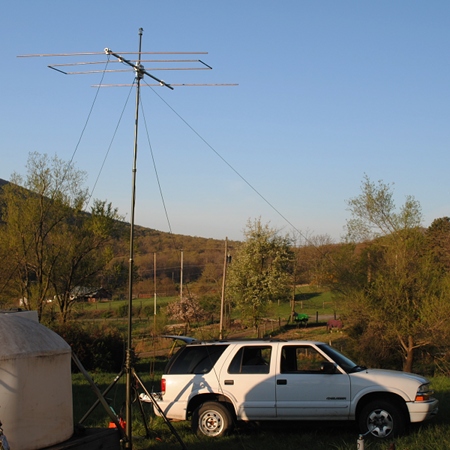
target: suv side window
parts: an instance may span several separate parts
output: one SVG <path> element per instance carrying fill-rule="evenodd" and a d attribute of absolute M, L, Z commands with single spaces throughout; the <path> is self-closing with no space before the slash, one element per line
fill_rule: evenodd
<path fill-rule="evenodd" d="M 323 364 L 328 362 L 326 358 L 322 355 L 314 348 L 310 346 L 283 346 L 281 354 L 281 365 L 280 369 L 281 373 L 301 373 L 306 374 L 323 373 Z"/>
<path fill-rule="evenodd" d="M 246 374 L 256 373 L 260 374 L 269 373 L 272 346 L 244 346 L 237 352 L 230 364 L 228 369 L 228 373 L 233 374 L 245 373 Z"/>
<path fill-rule="evenodd" d="M 220 357 L 228 345 L 204 345 L 202 346 L 187 346 L 180 350 L 166 369 L 166 374 L 205 374 L 209 372 Z"/>

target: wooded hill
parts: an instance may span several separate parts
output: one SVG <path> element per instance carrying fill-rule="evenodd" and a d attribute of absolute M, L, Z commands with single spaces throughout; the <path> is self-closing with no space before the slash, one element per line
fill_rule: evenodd
<path fill-rule="evenodd" d="M 134 290 L 135 294 L 141 296 L 153 296 L 155 273 L 158 291 L 163 295 L 176 295 L 182 277 L 183 283 L 187 285 L 200 279 L 205 270 L 210 284 L 221 283 L 225 250 L 225 240 L 188 236 L 159 231 L 141 226 L 135 224 L 134 245 L 135 283 Z M 118 237 L 112 241 L 112 248 L 113 256 L 99 282 L 106 288 L 111 290 L 113 297 L 122 297 L 126 292 L 128 277 L 130 223 L 118 221 Z M 228 248 L 231 253 L 240 243 L 235 241 L 228 241 Z M 6 180 L 0 179 L 0 189 L 9 184 Z"/>
<path fill-rule="evenodd" d="M 220 286 L 222 278 L 225 250 L 225 240 L 221 240 L 173 234 L 139 226 L 135 226 L 135 249 L 134 258 L 138 273 L 138 278 L 135 291 L 140 295 L 153 292 L 153 284 L 155 261 L 156 257 L 156 271 L 157 283 L 167 291 L 180 283 L 182 271 L 183 283 L 187 285 L 198 280 L 204 275 L 211 282 Z M 231 253 L 238 246 L 240 242 L 228 241 L 228 249 Z M 129 232 L 130 223 L 123 226 Z M 128 259 L 128 254 L 123 254 L 124 261 Z"/>

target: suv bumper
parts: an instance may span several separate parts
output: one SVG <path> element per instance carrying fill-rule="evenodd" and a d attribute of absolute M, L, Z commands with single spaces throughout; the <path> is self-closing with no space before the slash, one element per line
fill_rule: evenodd
<path fill-rule="evenodd" d="M 408 408 L 410 416 L 410 420 L 412 423 L 417 422 L 421 422 L 429 419 L 437 414 L 439 401 L 436 399 L 432 399 L 426 402 L 411 402 L 406 404 Z"/>

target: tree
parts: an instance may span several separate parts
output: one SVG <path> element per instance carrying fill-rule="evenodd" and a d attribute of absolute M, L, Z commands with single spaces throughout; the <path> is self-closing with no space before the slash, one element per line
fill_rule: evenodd
<path fill-rule="evenodd" d="M 201 307 L 199 303 L 194 296 L 188 296 L 180 299 L 180 300 L 170 303 L 169 304 L 166 309 L 167 316 L 172 320 L 177 321 L 181 321 L 185 325 L 185 329 L 186 333 L 189 331 L 192 323 L 202 321 L 206 316 L 205 312 Z"/>
<path fill-rule="evenodd" d="M 105 268 L 113 256 L 110 244 L 118 235 L 119 216 L 117 210 L 113 208 L 111 204 L 104 201 L 94 200 L 90 214 L 80 213 L 73 216 L 70 221 L 61 227 L 61 233 L 54 237 L 53 246 L 58 252 L 57 264 L 50 275 L 51 283 L 59 309 L 61 321 L 65 322 L 68 318 L 76 298 L 72 295 L 75 288 L 81 286 L 101 286 Z"/>
<path fill-rule="evenodd" d="M 75 211 L 80 210 L 88 194 L 80 186 L 85 177 L 84 173 L 76 170 L 55 157 L 51 159 L 46 155 L 30 153 L 27 163 L 27 176 L 25 180 L 17 174 L 12 174 L 11 183 L 3 187 L 3 202 L 2 219 L 5 223 L 1 230 L 1 243 L 10 256 L 8 269 L 9 274 L 5 282 L 11 292 L 24 299 L 23 306 L 30 309 L 37 309 L 40 317 L 44 306 L 50 292 L 50 274 L 55 266 L 57 257 L 54 252 L 50 251 L 52 238 L 58 231 L 62 223 Z"/>
<path fill-rule="evenodd" d="M 122 298 L 126 297 L 129 275 L 129 268 L 124 258 L 123 259 L 115 258 L 109 264 L 105 272 L 106 284 L 111 291 L 114 291 L 117 297 Z M 135 267 L 133 265 L 133 270 Z"/>
<path fill-rule="evenodd" d="M 353 198 L 348 201 L 349 209 L 353 217 L 347 223 L 347 238 L 352 241 L 361 242 L 367 241 L 382 236 L 392 235 L 407 230 L 414 229 L 420 226 L 422 219 L 420 204 L 411 196 L 407 196 L 404 205 L 397 211 L 393 197 L 393 192 L 392 188 L 381 181 L 376 185 L 365 175 L 361 188 L 362 192 L 358 197 Z"/>
<path fill-rule="evenodd" d="M 450 217 L 443 217 L 434 220 L 426 232 L 426 235 L 429 242 L 430 248 L 433 253 L 434 257 L 436 263 L 442 266 L 445 271 L 450 271 Z"/>
<path fill-rule="evenodd" d="M 296 248 L 297 269 L 299 281 L 308 284 L 312 284 L 318 286 L 327 286 L 331 284 L 330 275 L 329 264 L 336 247 L 329 235 L 318 235 L 309 237 L 306 245 Z"/>
<path fill-rule="evenodd" d="M 277 230 L 262 224 L 260 218 L 252 222 L 248 221 L 246 229 L 244 233 L 245 241 L 238 250 L 231 263 L 227 277 L 227 292 L 241 312 L 243 319 L 250 320 L 257 331 L 262 317 L 268 304 L 273 301 L 289 301 L 291 294 L 291 275 L 293 256 L 289 238 L 278 234 Z"/>
<path fill-rule="evenodd" d="M 348 222 L 348 239 L 366 239 L 363 244 L 359 243 L 357 258 L 360 265 L 352 279 L 346 274 L 346 295 L 351 301 L 352 312 L 349 317 L 361 346 L 365 352 L 370 348 L 369 356 L 392 355 L 396 347 L 403 360 L 403 370 L 411 372 L 413 367 L 415 350 L 434 344 L 440 335 L 447 334 L 448 326 L 443 319 L 450 310 L 445 300 L 448 293 L 448 280 L 442 277 L 431 257 L 421 225 L 420 204 L 412 197 L 408 197 L 398 211 L 394 204 L 392 188 L 381 182 L 376 185 L 365 176 L 362 186 L 362 193 L 348 202 L 353 217 Z"/>
<path fill-rule="evenodd" d="M 27 163 L 27 175 L 25 179 L 16 174 L 12 174 L 11 183 L 3 187 L 0 234 L 0 246 L 3 252 L 9 256 L 7 272 L 3 272 L 2 284 L 11 296 L 24 299 L 24 307 L 37 310 L 40 318 L 48 300 L 56 297 L 64 306 L 60 310 L 64 321 L 70 308 L 66 300 L 70 295 L 68 290 L 81 280 L 92 280 L 95 273 L 99 273 L 107 259 L 106 254 L 102 254 L 113 235 L 111 225 L 119 218 L 115 210 L 104 202 L 95 201 L 90 216 L 82 211 L 89 197 L 87 190 L 82 187 L 85 177 L 85 173 L 74 168 L 72 164 L 64 162 L 56 156 L 52 158 L 36 153 L 30 153 Z"/>

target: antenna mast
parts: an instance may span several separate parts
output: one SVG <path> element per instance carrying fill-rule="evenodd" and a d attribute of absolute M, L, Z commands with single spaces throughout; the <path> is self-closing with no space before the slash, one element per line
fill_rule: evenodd
<path fill-rule="evenodd" d="M 33 54 L 21 55 L 17 57 L 46 57 L 93 56 L 105 54 L 114 56 L 120 62 L 130 67 L 130 69 L 115 70 L 104 70 L 70 71 L 67 67 L 94 65 L 104 63 L 100 61 L 80 62 L 48 65 L 49 68 L 65 75 L 92 74 L 102 72 L 123 72 L 134 71 L 135 75 L 136 94 L 135 115 L 134 145 L 132 169 L 132 182 L 131 205 L 129 262 L 128 287 L 127 342 L 125 366 L 115 380 L 104 393 L 108 392 L 125 371 L 126 377 L 126 429 L 122 441 L 123 448 L 132 449 L 132 390 L 133 376 L 152 400 L 154 405 L 164 417 L 164 413 L 138 377 L 134 368 L 134 361 L 135 357 L 132 346 L 132 312 L 133 290 L 134 258 L 134 241 L 137 163 L 138 143 L 138 134 L 141 80 L 146 76 L 157 82 L 157 86 L 166 87 L 173 90 L 175 86 L 236 86 L 236 84 L 168 84 L 148 72 L 142 64 L 142 55 L 152 54 L 157 55 L 165 54 L 184 55 L 204 54 L 208 52 L 142 52 L 142 42 L 143 28 L 139 28 L 139 41 L 138 62 L 134 63 L 106 47 L 103 53 L 94 52 L 48 54 Z M 195 65 L 191 67 L 157 67 L 151 70 L 209 70 L 213 68 L 201 60 L 181 59 L 167 60 L 145 60 L 146 62 L 159 63 L 190 63 Z M 179 441 L 184 450 L 186 447 L 168 420 L 166 422 Z M 103 85 L 94 87 L 131 86 L 126 84 L 114 84 L 112 85 Z M 123 52 L 123 54 L 135 55 L 137 52 Z M 156 290 L 155 292 L 155 315 L 156 313 Z M 96 405 L 97 402 L 85 416 L 89 414 Z"/>
<path fill-rule="evenodd" d="M 126 373 L 126 433 L 128 440 L 125 444 L 125 448 L 132 448 L 132 394 L 131 389 L 133 376 L 132 371 L 134 357 L 134 353 L 132 347 L 132 311 L 133 289 L 134 255 L 134 235 L 135 213 L 136 191 L 137 158 L 138 144 L 138 127 L 140 94 L 140 82 L 144 75 L 141 66 L 141 50 L 143 29 L 139 28 L 139 49 L 138 62 L 135 68 L 136 78 L 136 95 L 135 118 L 134 146 L 132 172 L 132 186 L 131 209 L 130 236 L 129 265 L 128 315 L 127 343 L 125 369 Z"/>

